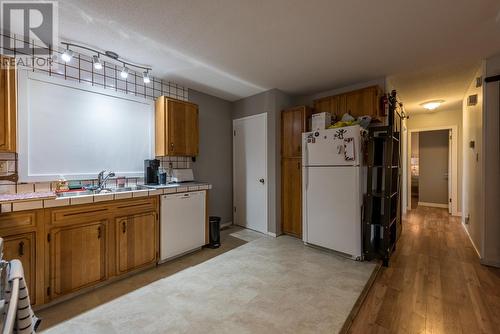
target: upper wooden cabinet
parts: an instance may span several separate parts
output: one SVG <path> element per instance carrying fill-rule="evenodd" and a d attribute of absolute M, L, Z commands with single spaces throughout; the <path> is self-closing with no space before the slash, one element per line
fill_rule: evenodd
<path fill-rule="evenodd" d="M 198 106 L 195 104 L 169 98 L 162 96 L 156 100 L 155 125 L 155 152 L 156 156 L 197 156 L 199 151 L 198 147 L 199 143 Z"/>
<path fill-rule="evenodd" d="M 15 67 L 9 66 L 9 60 L 13 58 L 2 56 L 0 56 L 1 63 L 0 70 L 0 148 L 0 152 L 16 152 L 16 72 Z"/>
<path fill-rule="evenodd" d="M 334 115 L 339 119 L 346 113 L 350 113 L 352 116 L 357 117 L 367 115 L 379 119 L 383 117 L 380 110 L 380 99 L 383 93 L 379 86 L 371 86 L 365 88 L 338 95 L 326 97 L 314 101 L 314 106 L 315 112 L 329 112 Z"/>
<path fill-rule="evenodd" d="M 302 133 L 307 131 L 307 121 L 311 114 L 311 108 L 303 106 L 282 110 L 281 118 L 282 138 L 281 137 L 282 157 L 286 158 L 293 157 L 302 157 Z"/>

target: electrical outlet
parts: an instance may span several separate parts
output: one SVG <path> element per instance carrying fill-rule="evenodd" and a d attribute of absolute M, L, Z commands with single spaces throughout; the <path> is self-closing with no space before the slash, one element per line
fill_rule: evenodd
<path fill-rule="evenodd" d="M 0 161 L 0 173 L 7 173 L 8 171 L 8 165 L 7 161 Z"/>

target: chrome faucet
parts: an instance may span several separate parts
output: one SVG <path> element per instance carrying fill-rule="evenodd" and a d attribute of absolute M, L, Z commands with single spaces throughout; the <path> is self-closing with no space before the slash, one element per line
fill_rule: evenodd
<path fill-rule="evenodd" d="M 107 189 L 106 186 L 107 181 L 110 177 L 114 177 L 115 175 L 115 173 L 114 172 L 110 172 L 105 175 L 106 174 L 106 170 L 102 170 L 98 175 L 98 179 L 97 190 L 99 192 Z"/>

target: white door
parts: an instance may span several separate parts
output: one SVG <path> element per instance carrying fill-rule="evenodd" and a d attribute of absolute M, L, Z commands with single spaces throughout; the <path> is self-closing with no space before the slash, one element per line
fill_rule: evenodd
<path fill-rule="evenodd" d="M 305 224 L 304 241 L 311 244 L 327 248 L 350 255 L 354 258 L 361 257 L 361 213 L 362 203 L 360 171 L 360 167 L 306 167 L 304 171 L 304 220 Z"/>
<path fill-rule="evenodd" d="M 268 191 L 267 180 L 267 113 L 233 120 L 233 182 L 234 224 L 264 233 L 268 232 L 267 223 L 268 212 L 267 201 L 267 195 Z"/>

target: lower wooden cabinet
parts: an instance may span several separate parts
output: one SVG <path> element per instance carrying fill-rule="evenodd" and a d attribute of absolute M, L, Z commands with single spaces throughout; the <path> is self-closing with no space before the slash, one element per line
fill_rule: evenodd
<path fill-rule="evenodd" d="M 302 173 L 301 158 L 284 158 L 282 162 L 282 228 L 283 232 L 300 238 L 302 237 Z"/>
<path fill-rule="evenodd" d="M 157 254 L 157 219 L 156 212 L 147 212 L 149 213 L 131 215 L 131 216 L 117 218 L 115 222 L 117 269 L 117 273 L 124 273 L 137 268 L 156 262 Z"/>
<path fill-rule="evenodd" d="M 52 229 L 50 233 L 50 249 L 51 297 L 54 298 L 100 282 L 106 279 L 106 267 L 107 263 L 106 254 L 106 249 L 107 235 L 106 230 L 108 221 L 97 221 L 78 225 Z"/>
<path fill-rule="evenodd" d="M 26 233 L 4 237 L 4 259 L 8 261 L 14 259 L 20 260 L 23 266 L 24 274 L 27 286 L 30 293 L 30 300 L 32 304 L 36 304 L 35 271 L 35 231 L 30 233 Z"/>

